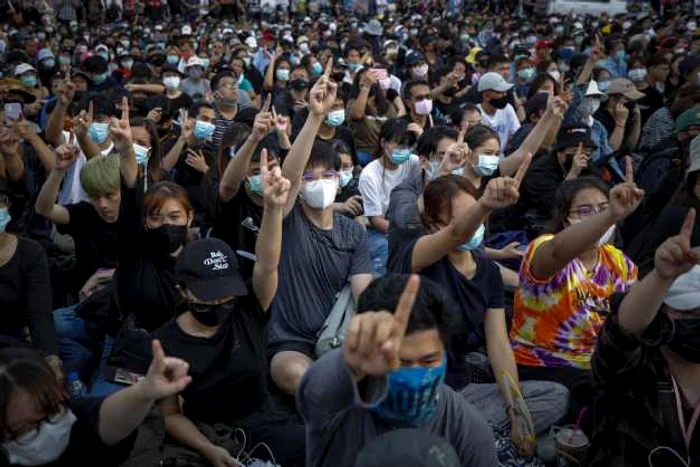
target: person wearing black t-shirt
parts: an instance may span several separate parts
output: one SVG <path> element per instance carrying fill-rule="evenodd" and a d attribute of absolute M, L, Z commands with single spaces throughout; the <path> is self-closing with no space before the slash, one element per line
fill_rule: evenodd
<path fill-rule="evenodd" d="M 279 166 L 267 171 L 267 153 L 262 151 L 262 182 L 265 204 L 252 280 L 252 295 L 239 271 L 235 252 L 220 239 L 210 238 L 189 243 L 177 259 L 177 278 L 180 293 L 185 300 L 181 314 L 155 331 L 154 335 L 169 353 L 191 362 L 193 380 L 186 390 L 163 401 L 161 407 L 165 415 L 167 433 L 177 441 L 196 451 L 213 465 L 237 465 L 239 453 L 231 452 L 207 438 L 195 423 L 228 425 L 245 428 L 247 442 L 243 449 L 249 450 L 259 442 L 266 443 L 274 454 L 276 462 L 286 466 L 304 466 L 304 425 L 295 415 L 281 412 L 275 409 L 267 391 L 268 368 L 264 335 L 266 313 L 276 292 L 278 279 L 277 272 L 281 247 L 283 208 L 289 196 L 290 182 L 282 177 Z"/>
<path fill-rule="evenodd" d="M 355 142 L 351 130 L 345 124 L 346 117 L 345 110 L 345 103 L 342 96 L 337 96 L 334 104 L 318 131 L 317 139 L 325 142 L 330 143 L 334 140 L 341 140 L 347 145 L 353 158 L 356 158 Z M 302 108 L 295 113 L 292 125 L 292 140 L 296 139 L 308 116 L 308 109 Z"/>
<path fill-rule="evenodd" d="M 6 348 L 0 351 L 0 383 L 5 409 L 0 417 L 0 466 L 29 466 L 72 467 L 78 465 L 118 466 L 123 464 L 130 454 L 137 437 L 137 431 L 156 401 L 181 391 L 191 382 L 186 361 L 165 356 L 159 343 L 152 342 L 153 359 L 144 380 L 105 399 L 84 398 L 69 402 L 66 398 L 66 388 L 57 382 L 51 369 L 34 350 L 23 348 Z"/>

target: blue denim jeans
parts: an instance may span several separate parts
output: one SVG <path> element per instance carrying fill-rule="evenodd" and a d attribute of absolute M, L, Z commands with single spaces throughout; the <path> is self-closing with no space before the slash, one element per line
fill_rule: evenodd
<path fill-rule="evenodd" d="M 372 229 L 368 229 L 367 234 L 372 272 L 374 277 L 380 277 L 386 274 L 386 268 L 388 257 L 388 242 L 387 235 Z"/>

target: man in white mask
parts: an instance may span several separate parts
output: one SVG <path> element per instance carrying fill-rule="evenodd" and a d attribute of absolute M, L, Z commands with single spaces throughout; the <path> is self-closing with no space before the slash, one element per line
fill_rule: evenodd
<path fill-rule="evenodd" d="M 272 358 L 270 369 L 273 380 L 282 391 L 294 395 L 302 376 L 316 358 L 315 349 L 317 336 L 335 303 L 338 294 L 347 284 L 355 301 L 371 280 L 369 254 L 366 231 L 355 221 L 333 212 L 332 204 L 339 189 L 340 156 L 324 142 L 314 142 L 319 129 L 336 100 L 337 84 L 331 80 L 332 60 L 329 60 L 324 73 L 310 91 L 309 116 L 290 150 L 282 168 L 283 176 L 291 182 L 289 200 L 284 210 L 285 219 L 283 224 L 282 251 L 279 267 L 279 289 L 271 310 L 271 319 L 268 332 L 268 355 Z"/>

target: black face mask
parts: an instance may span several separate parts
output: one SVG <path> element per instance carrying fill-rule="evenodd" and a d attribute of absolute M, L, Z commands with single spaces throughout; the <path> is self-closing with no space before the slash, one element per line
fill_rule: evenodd
<path fill-rule="evenodd" d="M 208 327 L 214 327 L 219 325 L 226 321 L 233 311 L 235 307 L 235 299 L 228 302 L 220 304 L 205 304 L 190 302 L 188 303 L 191 314 L 201 324 Z"/>
<path fill-rule="evenodd" d="M 152 65 L 158 67 L 162 66 L 165 61 L 165 56 L 163 55 L 157 55 L 150 58 L 149 61 Z"/>
<path fill-rule="evenodd" d="M 147 236 L 148 250 L 160 255 L 167 255 L 175 252 L 178 248 L 184 244 L 187 234 L 187 225 L 174 225 L 166 224 L 154 229 L 147 230 Z"/>
<path fill-rule="evenodd" d="M 293 90 L 300 91 L 307 89 L 309 86 L 309 82 L 305 80 L 301 79 L 295 79 L 290 81 L 290 86 Z"/>
<path fill-rule="evenodd" d="M 674 329 L 673 336 L 668 346 L 672 350 L 685 360 L 693 363 L 700 364 L 700 319 L 673 319 Z"/>
<path fill-rule="evenodd" d="M 507 96 L 503 96 L 503 97 L 496 99 L 492 99 L 489 101 L 490 105 L 491 105 L 497 109 L 503 109 L 508 105 Z"/>

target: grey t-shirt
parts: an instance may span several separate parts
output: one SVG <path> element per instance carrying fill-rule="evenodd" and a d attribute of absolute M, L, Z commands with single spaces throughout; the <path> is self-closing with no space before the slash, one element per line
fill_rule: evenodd
<path fill-rule="evenodd" d="M 381 401 L 386 391 L 386 378 L 369 378 L 363 385 L 366 389 L 363 401 L 345 363 L 342 349 L 337 349 L 326 354 L 307 371 L 301 381 L 297 398 L 298 408 L 306 423 L 307 437 L 307 467 L 352 467 L 359 451 L 370 441 L 391 429 L 382 419 L 367 408 Z M 492 430 L 478 410 L 447 386 L 443 385 L 439 398 L 437 415 L 424 428 L 443 437 L 454 447 L 464 467 L 493 467 L 498 465 Z"/>
<path fill-rule="evenodd" d="M 323 230 L 313 225 L 298 203 L 285 219 L 283 227 L 282 249 L 279 267 L 279 287 L 271 311 L 271 319 L 268 332 L 268 345 L 293 341 L 314 345 L 316 336 L 325 321 L 335 301 L 337 293 L 357 274 L 370 274 L 369 254 L 365 230 L 354 220 L 338 214 L 334 215 L 334 225 L 332 230 Z"/>

